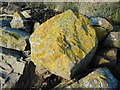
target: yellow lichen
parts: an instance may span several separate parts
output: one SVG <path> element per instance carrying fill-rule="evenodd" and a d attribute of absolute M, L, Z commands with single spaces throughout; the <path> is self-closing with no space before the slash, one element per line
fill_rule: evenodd
<path fill-rule="evenodd" d="M 81 65 L 81 60 L 83 60 L 85 58 L 86 54 L 90 52 L 96 45 L 97 40 L 95 34 L 95 30 L 91 27 L 90 26 L 90 21 L 85 16 L 81 15 L 77 16 L 70 10 L 67 11 L 61 14 L 55 16 L 48 20 L 44 23 L 39 26 L 31 36 L 31 40 L 30 40 L 32 44 L 31 46 L 32 48 L 32 61 L 34 61 L 36 65 L 41 64 L 55 74 L 59 75 L 67 79 L 71 79 L 70 78 L 71 71 L 75 64 L 76 63 L 80 65 Z M 85 62 L 89 62 L 90 61 L 90 57 L 88 61 Z M 87 65 L 83 65 L 84 68 Z M 78 18 L 79 17 L 81 18 Z"/>

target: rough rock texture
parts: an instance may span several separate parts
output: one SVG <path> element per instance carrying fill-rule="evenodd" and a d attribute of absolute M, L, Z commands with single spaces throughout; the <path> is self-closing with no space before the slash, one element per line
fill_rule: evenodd
<path fill-rule="evenodd" d="M 99 41 L 102 41 L 111 30 L 113 30 L 113 27 L 112 26 L 107 20 L 103 18 L 98 17 L 94 18 L 96 17 L 92 18 L 91 19 L 91 23 L 96 31 L 97 37 Z"/>
<path fill-rule="evenodd" d="M 32 55 L 31 58 L 33 62 L 37 65 L 42 65 L 44 66 L 53 73 L 57 75 L 61 76 L 67 79 L 69 79 L 73 77 L 79 71 L 84 69 L 88 64 L 90 62 L 93 55 L 95 51 L 97 43 L 95 30 L 90 26 L 90 23 L 88 19 L 84 16 L 80 14 L 79 15 L 75 15 L 71 10 L 69 10 L 52 18 L 47 21 L 38 27 L 35 31 L 31 36 L 30 40 L 31 44 L 31 51 Z"/>
<path fill-rule="evenodd" d="M 96 70 L 89 74 L 85 77 L 81 79 L 77 82 L 76 82 L 73 84 L 67 87 L 68 88 L 104 88 L 117 89 L 118 87 L 118 80 L 116 80 L 116 79 L 110 72 L 107 68 L 100 68 Z"/>
<path fill-rule="evenodd" d="M 106 45 L 111 47 L 115 47 L 120 48 L 120 32 L 111 32 L 107 37 L 104 43 Z"/>
<path fill-rule="evenodd" d="M 0 59 L 0 79 L 1 89 L 4 88 L 5 89 L 6 88 L 10 88 L 14 86 L 15 84 L 19 79 L 19 78 L 23 73 L 23 72 L 25 65 L 26 62 L 20 61 L 20 57 L 15 57 L 4 53 L 0 53 L 1 58 Z M 16 54 L 15 52 L 14 54 Z"/>
<path fill-rule="evenodd" d="M 24 23 L 25 18 L 22 14 L 21 12 L 17 12 L 13 14 L 13 18 L 11 22 L 10 23 L 11 27 L 13 28 L 20 29 L 18 28 L 23 28 L 25 26 Z"/>
<path fill-rule="evenodd" d="M 27 16 L 24 10 L 24 12 L 17 11 L 19 12 L 15 12 L 13 15 L 13 18 L 11 22 L 10 23 L 11 27 L 14 28 L 19 29 L 23 29 L 27 32 L 31 32 L 31 25 L 29 24 L 30 22 L 31 21 L 27 20 L 28 19 L 24 17 L 29 17 L 29 13 Z M 22 13 L 23 13 L 23 14 L 22 15 Z"/>
<path fill-rule="evenodd" d="M 24 50 L 27 44 L 26 45 L 26 40 L 29 36 L 30 34 L 23 31 L 11 28 L 7 27 L 2 27 L 4 28 L 0 28 L 0 46 L 12 49 L 20 50 Z"/>

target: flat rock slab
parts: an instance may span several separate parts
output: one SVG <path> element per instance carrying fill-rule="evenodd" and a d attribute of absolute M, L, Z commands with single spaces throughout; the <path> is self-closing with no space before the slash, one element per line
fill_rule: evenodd
<path fill-rule="evenodd" d="M 71 10 L 67 10 L 67 11 L 61 14 L 55 16 L 48 20 L 44 23 L 39 26 L 31 36 L 30 38 L 31 48 L 31 58 L 33 62 L 37 65 L 42 65 L 48 69 L 49 71 L 66 79 L 69 79 L 75 76 L 79 71 L 84 69 L 89 63 L 90 62 L 92 57 L 94 54 L 97 44 L 96 34 L 94 29 L 91 27 L 90 22 L 86 17 L 80 14 L 76 14 L 76 16 Z"/>
<path fill-rule="evenodd" d="M 4 27 L 0 29 L 0 46 L 7 48 L 18 50 L 23 51 L 25 49 L 26 45 L 27 45 L 26 40 L 29 36 L 30 34 L 20 30 L 7 27 Z"/>

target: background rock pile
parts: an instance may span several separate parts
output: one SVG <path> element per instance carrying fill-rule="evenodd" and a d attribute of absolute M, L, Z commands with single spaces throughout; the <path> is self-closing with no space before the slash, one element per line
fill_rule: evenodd
<path fill-rule="evenodd" d="M 68 2 L 64 3 L 49 3 L 45 2 L 37 3 L 22 3 L 12 2 L 6 3 L 8 2 L 2 2 L 2 6 L 0 8 L 1 12 L 0 19 L 0 79 L 1 89 L 9 88 L 13 89 L 22 88 L 32 89 L 33 88 L 41 89 L 64 88 L 111 88 L 120 89 L 120 54 L 119 56 L 120 50 L 120 15 L 119 2 L 115 3 L 72 3 Z"/>

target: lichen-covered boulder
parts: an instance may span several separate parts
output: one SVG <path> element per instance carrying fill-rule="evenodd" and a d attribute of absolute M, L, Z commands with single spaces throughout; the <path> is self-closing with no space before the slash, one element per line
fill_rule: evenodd
<path fill-rule="evenodd" d="M 91 20 L 91 25 L 93 25 L 93 27 L 96 31 L 96 36 L 97 34 L 98 41 L 102 41 L 107 35 L 109 32 L 113 30 L 113 28 L 111 24 L 105 19 L 104 18 L 96 17 L 97 18 L 93 18 L 89 19 Z"/>
<path fill-rule="evenodd" d="M 100 68 L 96 70 L 89 74 L 85 77 L 74 83 L 67 87 L 68 88 L 104 88 L 117 89 L 118 87 L 118 81 L 111 73 L 107 68 Z"/>
<path fill-rule="evenodd" d="M 107 37 L 104 43 L 104 45 L 112 47 L 115 47 L 120 48 L 120 32 L 111 32 Z"/>
<path fill-rule="evenodd" d="M 3 27 L 5 28 L 0 28 L 0 46 L 7 48 L 18 50 L 23 51 L 25 49 L 26 45 L 27 45 L 26 40 L 29 36 L 31 34 L 24 32 L 26 31 L 22 31 L 20 30 L 7 27 Z"/>
<path fill-rule="evenodd" d="M 55 16 L 48 20 L 44 23 L 39 26 L 31 36 L 30 38 L 31 46 L 31 58 L 33 62 L 37 65 L 42 65 L 47 68 L 50 72 L 60 76 L 66 79 L 69 79 L 75 76 L 76 74 L 77 73 L 82 70 L 88 65 L 91 60 L 91 59 L 94 54 L 97 44 L 96 34 L 94 29 L 91 27 L 90 22 L 86 17 L 80 14 L 79 15 L 75 15 L 71 10 L 67 10 L 67 11 L 61 14 Z"/>

